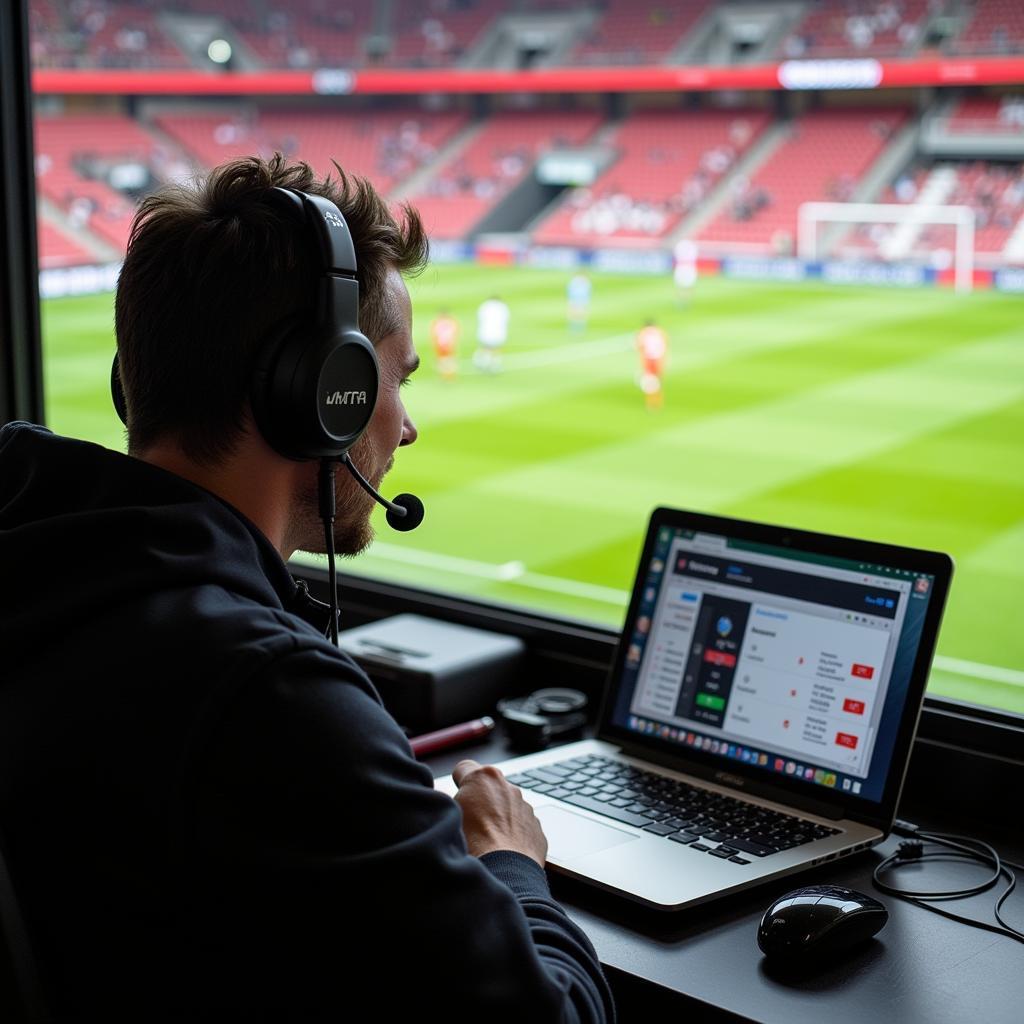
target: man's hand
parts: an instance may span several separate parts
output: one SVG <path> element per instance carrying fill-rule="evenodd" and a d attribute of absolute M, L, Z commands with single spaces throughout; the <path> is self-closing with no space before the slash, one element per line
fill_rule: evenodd
<path fill-rule="evenodd" d="M 540 824 L 530 804 L 526 802 L 520 789 L 510 784 L 498 768 L 483 765 L 471 760 L 463 760 L 457 764 L 452 776 L 459 790 L 454 798 L 461 808 L 463 819 L 462 825 L 470 855 L 478 857 L 497 850 L 509 850 L 524 854 L 544 866 L 548 845 Z"/>

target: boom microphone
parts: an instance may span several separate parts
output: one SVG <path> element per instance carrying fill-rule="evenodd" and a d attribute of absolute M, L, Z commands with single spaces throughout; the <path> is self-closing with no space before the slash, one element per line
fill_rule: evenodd
<path fill-rule="evenodd" d="M 391 503 L 386 514 L 386 520 L 393 529 L 402 532 L 408 532 L 419 526 L 424 516 L 424 507 L 422 501 L 416 496 L 410 493 L 402 493 L 395 497 Z M 383 504 L 388 504 L 381 498 Z"/>
<path fill-rule="evenodd" d="M 424 517 L 424 507 L 421 500 L 415 495 L 408 493 L 399 494 L 393 501 L 389 501 L 373 488 L 353 464 L 346 451 L 340 460 L 348 469 L 358 483 L 374 500 L 387 509 L 386 520 L 393 529 L 402 532 L 411 531 L 420 525 Z"/>

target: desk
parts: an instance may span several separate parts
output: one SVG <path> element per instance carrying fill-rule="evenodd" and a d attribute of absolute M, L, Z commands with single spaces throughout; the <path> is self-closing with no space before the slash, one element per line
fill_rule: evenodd
<path fill-rule="evenodd" d="M 976 1021 L 986 1024 L 1019 1024 L 1024 1018 L 1024 943 L 967 926 L 873 890 L 871 876 L 875 865 L 898 846 L 892 837 L 876 849 L 688 911 L 668 915 L 645 909 L 552 873 L 553 894 L 591 938 L 615 988 L 623 1024 L 628 1024 L 655 1010 L 681 1010 L 694 1020 L 744 1020 L 793 1024 L 863 1024 L 904 1024 Z M 809 974 L 790 976 L 768 967 L 756 944 L 756 928 L 766 906 L 780 894 L 804 884 L 838 884 L 878 896 L 889 908 L 890 920 L 875 939 L 838 963 Z M 435 776 L 444 775 L 466 756 L 490 764 L 513 756 L 498 737 L 487 742 L 438 755 L 427 762 Z M 923 869 L 929 888 L 953 881 L 973 883 L 985 877 L 981 868 L 938 864 L 923 868 L 901 868 L 897 883 L 911 887 Z M 993 893 L 943 905 L 951 911 L 992 923 Z M 1019 836 L 980 835 L 1013 861 L 1024 862 L 1024 844 Z M 1004 916 L 1018 927 L 1024 926 L 1024 895 L 1019 888 L 1004 905 Z M 935 829 L 958 831 L 957 824 L 926 821 Z M 919 824 L 926 823 L 905 806 L 900 815 Z M 963 826 L 965 834 L 978 835 L 977 826 Z"/>

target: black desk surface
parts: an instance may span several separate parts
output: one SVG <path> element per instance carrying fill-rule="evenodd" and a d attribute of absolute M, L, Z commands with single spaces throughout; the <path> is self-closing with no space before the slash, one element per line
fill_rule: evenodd
<path fill-rule="evenodd" d="M 893 837 L 874 850 L 674 915 L 658 913 L 550 873 L 553 891 L 569 914 L 589 935 L 618 992 L 617 980 L 651 990 L 661 1008 L 677 1006 L 693 1019 L 744 1019 L 767 1022 L 844 1024 L 848 1022 L 983 1022 L 987 1024 L 1020 1024 L 1024 1019 L 1024 943 L 965 925 L 874 890 L 871 875 L 877 863 L 896 848 L 899 840 Z M 891 915 L 887 924 L 872 942 L 811 974 L 787 975 L 768 967 L 755 942 L 756 929 L 764 910 L 778 895 L 805 884 L 827 883 L 863 891 L 883 900 Z M 934 865 L 900 868 L 891 878 L 904 887 L 938 888 L 948 883 L 975 884 L 986 876 L 982 868 L 964 864 Z M 917 818 L 904 806 L 901 817 L 938 830 L 964 833 L 993 842 L 1005 858 L 1024 863 L 1023 837 L 980 833 L 977 827 Z M 436 777 L 447 773 L 464 757 L 490 764 L 513 756 L 498 738 L 490 742 L 440 754 L 427 761 Z M 983 895 L 942 905 L 946 910 L 993 924 L 992 906 L 1004 883 Z M 1003 906 L 1004 916 L 1017 927 L 1024 927 L 1024 893 L 1016 891 Z"/>

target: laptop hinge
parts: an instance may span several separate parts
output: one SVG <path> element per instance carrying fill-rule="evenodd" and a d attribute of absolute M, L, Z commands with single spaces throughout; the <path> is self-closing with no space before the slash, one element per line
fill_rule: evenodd
<path fill-rule="evenodd" d="M 640 745 L 632 745 L 617 736 L 613 741 L 625 755 L 644 760 L 736 790 L 739 794 L 748 794 L 802 810 L 808 813 L 831 820 L 840 820 L 847 817 L 845 808 L 801 794 L 796 794 L 771 785 L 759 782 L 734 772 L 680 759 Z"/>

